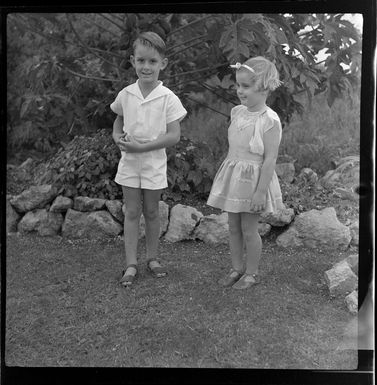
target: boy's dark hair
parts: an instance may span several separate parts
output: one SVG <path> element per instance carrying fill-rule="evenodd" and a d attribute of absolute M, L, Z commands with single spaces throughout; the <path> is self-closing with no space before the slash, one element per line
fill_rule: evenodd
<path fill-rule="evenodd" d="M 135 40 L 133 44 L 134 51 L 138 43 L 139 44 L 150 47 L 154 48 L 162 57 L 165 57 L 166 47 L 165 43 L 163 40 L 157 33 L 148 31 L 149 32 L 142 32 Z"/>

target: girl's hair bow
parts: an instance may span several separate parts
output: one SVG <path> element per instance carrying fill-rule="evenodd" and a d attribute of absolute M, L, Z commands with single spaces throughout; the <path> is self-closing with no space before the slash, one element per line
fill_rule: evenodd
<path fill-rule="evenodd" d="M 242 67 L 246 68 L 247 69 L 253 73 L 255 73 L 254 69 L 249 66 L 245 64 L 242 64 L 238 62 L 236 64 L 232 65 L 229 66 L 232 68 L 234 68 L 238 70 Z"/>

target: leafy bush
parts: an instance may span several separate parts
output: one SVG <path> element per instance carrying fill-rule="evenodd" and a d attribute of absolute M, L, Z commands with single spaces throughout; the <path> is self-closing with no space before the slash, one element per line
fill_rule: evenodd
<path fill-rule="evenodd" d="M 300 180 L 296 179 L 293 184 L 280 180 L 280 184 L 283 200 L 286 207 L 293 209 L 296 215 L 312 209 L 322 209 L 328 206 L 333 198 L 333 190 L 314 184 L 304 180 Z"/>
<path fill-rule="evenodd" d="M 120 153 L 113 141 L 110 131 L 103 128 L 92 137 L 76 136 L 65 148 L 61 148 L 54 157 L 50 159 L 46 166 L 47 172 L 40 180 L 41 183 L 53 183 L 67 196 L 77 196 L 75 195 L 112 199 L 120 198 L 122 194 L 121 188 L 113 181 L 117 168 L 120 157 Z"/>
<path fill-rule="evenodd" d="M 282 155 L 288 155 L 296 160 L 295 166 L 298 171 L 304 167 L 309 167 L 321 175 L 332 168 L 332 160 L 349 155 L 360 153 L 360 108 L 359 97 L 356 92 L 351 99 L 339 99 L 335 101 L 331 108 L 327 104 L 324 95 L 319 94 L 313 100 L 311 104 L 307 103 L 304 99 L 301 101 L 305 106 L 305 113 L 302 115 L 295 115 L 290 123 L 283 131 L 282 141 L 279 152 Z"/>
<path fill-rule="evenodd" d="M 215 105 L 216 110 L 220 111 L 224 114 L 222 115 L 204 108 L 197 109 L 191 112 L 190 116 L 182 122 L 182 132 L 184 136 L 196 142 L 206 143 L 213 155 L 213 160 L 216 168 L 218 168 L 220 164 L 225 157 L 228 151 L 228 127 L 230 123 L 230 110 L 234 105 L 217 100 L 208 92 L 205 92 L 197 96 L 211 102 L 211 105 Z"/>
<path fill-rule="evenodd" d="M 169 187 L 172 192 L 177 192 L 183 194 L 187 193 L 201 195 L 208 194 L 211 188 L 214 176 L 217 170 L 213 155 L 211 150 L 207 144 L 203 142 L 193 141 L 182 135 L 180 142 L 175 146 L 167 149 L 168 163 L 168 169 L 167 174 Z"/>
<path fill-rule="evenodd" d="M 120 155 L 119 150 L 113 141 L 109 130 L 103 129 L 90 137 L 76 136 L 65 148 L 61 148 L 42 168 L 47 171 L 35 182 L 40 183 L 53 183 L 65 196 L 86 196 L 107 199 L 120 199 L 122 195 L 121 187 L 114 182 Z M 211 151 L 206 144 L 193 141 L 182 136 L 181 140 L 176 146 L 167 148 L 168 166 L 167 176 L 170 192 L 184 194 L 205 194 L 209 192 L 216 169 Z"/>

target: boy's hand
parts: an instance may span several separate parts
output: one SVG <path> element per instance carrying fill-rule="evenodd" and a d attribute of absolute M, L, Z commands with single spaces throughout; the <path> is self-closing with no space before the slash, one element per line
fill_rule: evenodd
<path fill-rule="evenodd" d="M 127 139 L 126 138 L 126 134 L 120 134 L 122 135 L 118 135 L 118 137 L 114 138 L 115 142 L 115 143 L 121 151 L 125 151 L 124 146 L 124 144 Z"/>
<path fill-rule="evenodd" d="M 131 153 L 135 153 L 144 152 L 145 150 L 145 145 L 140 143 L 134 139 L 133 140 L 132 136 L 126 135 L 125 137 L 120 139 L 121 150 L 124 151 Z"/>

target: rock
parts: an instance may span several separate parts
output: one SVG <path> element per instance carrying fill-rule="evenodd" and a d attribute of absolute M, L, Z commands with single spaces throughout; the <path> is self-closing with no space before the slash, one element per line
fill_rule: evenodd
<path fill-rule="evenodd" d="M 291 247 L 302 247 L 303 243 L 300 237 L 300 235 L 295 227 L 291 226 L 288 230 L 278 236 L 276 240 L 277 245 L 284 248 Z"/>
<path fill-rule="evenodd" d="M 300 172 L 298 176 L 298 179 L 302 180 L 311 185 L 313 184 L 313 185 L 317 183 L 319 179 L 317 173 L 315 172 L 310 168 L 303 168 Z"/>
<path fill-rule="evenodd" d="M 272 228 L 270 224 L 266 223 L 258 223 L 258 231 L 261 237 L 264 237 L 270 233 L 271 229 Z"/>
<path fill-rule="evenodd" d="M 229 240 L 229 234 L 228 215 L 225 211 L 224 213 L 218 215 L 214 214 L 209 215 L 201 218 L 199 224 L 195 229 L 192 238 L 201 240 L 206 243 L 219 244 L 227 244 Z M 259 234 L 263 237 L 267 235 L 271 231 L 271 226 L 266 223 L 258 223 L 258 230 Z"/>
<path fill-rule="evenodd" d="M 67 212 L 62 228 L 62 236 L 69 238 L 76 238 L 96 239 L 111 238 L 117 236 L 122 232 L 123 228 L 112 216 L 109 212 L 105 210 L 92 212 L 82 212 L 70 209 Z"/>
<path fill-rule="evenodd" d="M 191 239 L 192 233 L 196 225 L 203 216 L 203 214 L 196 209 L 192 207 L 184 205 L 178 204 L 171 209 L 170 220 L 167 233 L 165 235 L 165 240 L 172 242 L 176 242 L 187 239 Z"/>
<path fill-rule="evenodd" d="M 267 223 L 271 225 L 272 226 L 281 227 L 287 225 L 291 223 L 295 216 L 294 211 L 292 208 L 283 208 L 285 209 L 280 209 L 276 212 L 272 213 L 262 213 L 260 217 L 260 222 Z"/>
<path fill-rule="evenodd" d="M 20 221 L 18 225 L 18 231 L 22 233 L 31 232 L 38 232 L 39 235 L 44 236 L 52 236 L 56 235 L 60 232 L 64 219 L 62 214 L 58 213 L 50 212 L 45 209 L 38 209 L 31 211 L 27 212 Z"/>
<path fill-rule="evenodd" d="M 357 254 L 351 254 L 353 255 L 349 255 L 345 260 L 348 264 L 352 270 L 357 276 L 358 274 L 359 258 Z"/>
<path fill-rule="evenodd" d="M 213 214 L 201 218 L 199 224 L 195 229 L 193 236 L 194 239 L 200 239 L 206 243 L 219 244 L 227 244 L 229 237 L 228 215 L 229 214 L 225 212 L 219 215 Z"/>
<path fill-rule="evenodd" d="M 354 290 L 352 293 L 348 294 L 345 298 L 345 302 L 348 309 L 352 314 L 356 315 L 358 312 L 358 291 Z"/>
<path fill-rule="evenodd" d="M 165 202 L 161 201 L 159 201 L 159 206 L 160 228 L 160 237 L 166 233 L 168 227 L 169 221 L 169 207 Z M 143 214 L 141 214 L 139 229 L 139 239 L 145 236 L 145 219 Z"/>
<path fill-rule="evenodd" d="M 122 210 L 122 208 L 123 202 L 119 200 L 107 200 L 106 203 L 106 207 L 110 213 L 116 220 L 122 224 L 124 223 L 124 214 Z"/>
<path fill-rule="evenodd" d="M 351 269 L 348 263 L 344 261 L 342 261 L 329 270 L 325 271 L 325 279 L 327 283 L 331 296 L 336 296 L 345 295 L 351 292 L 357 288 L 358 282 L 358 278 Z"/>
<path fill-rule="evenodd" d="M 334 188 L 339 187 L 350 191 L 354 191 L 359 186 L 360 160 L 360 156 L 356 155 L 354 156 L 350 156 L 343 158 L 339 161 L 338 166 L 335 170 L 330 170 L 320 179 L 320 183 L 325 187 L 330 188 Z"/>
<path fill-rule="evenodd" d="M 358 246 L 359 244 L 359 220 L 357 220 L 352 223 L 351 224 L 349 227 L 351 235 L 351 245 Z"/>
<path fill-rule="evenodd" d="M 17 230 L 17 225 L 21 217 L 13 208 L 8 199 L 6 202 L 6 233 L 16 232 Z"/>
<path fill-rule="evenodd" d="M 51 185 L 43 185 L 39 186 L 33 186 L 28 189 L 24 191 L 20 194 L 12 198 L 10 202 L 13 207 L 20 213 L 24 213 L 33 210 L 37 208 L 44 208 L 44 206 L 52 201 L 57 195 L 57 190 Z"/>
<path fill-rule="evenodd" d="M 288 162 L 290 163 L 277 163 L 275 169 L 277 176 L 283 181 L 290 183 L 294 180 L 295 172 L 295 170 L 294 163 Z"/>
<path fill-rule="evenodd" d="M 30 169 L 32 165 L 34 162 L 35 161 L 31 158 L 27 158 L 19 167 L 20 168 L 26 169 Z"/>
<path fill-rule="evenodd" d="M 330 249 L 346 249 L 349 245 L 351 240 L 350 229 L 338 221 L 335 210 L 332 206 L 319 211 L 314 209 L 296 216 L 295 220 L 287 231 L 278 236 L 276 241 L 279 246 L 285 247 L 289 246 L 296 247 L 300 247 L 302 246 L 312 248 L 320 247 Z"/>
<path fill-rule="evenodd" d="M 50 212 L 58 212 L 62 213 L 66 212 L 70 207 L 71 209 L 73 205 L 73 201 L 70 198 L 62 196 L 57 196 L 52 204 L 50 208 Z"/>
<path fill-rule="evenodd" d="M 352 190 L 353 189 L 348 189 L 340 187 L 338 187 L 334 189 L 334 195 L 341 198 L 342 199 L 346 199 L 355 201 L 359 201 L 359 195 Z"/>
<path fill-rule="evenodd" d="M 100 210 L 104 209 L 106 204 L 106 200 L 105 199 L 93 198 L 80 196 L 74 198 L 74 202 L 73 209 L 77 211 L 86 212 L 91 212 Z"/>

